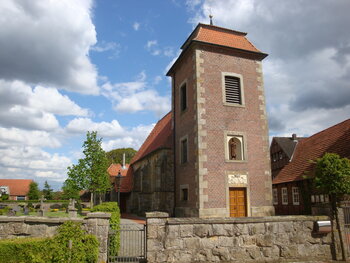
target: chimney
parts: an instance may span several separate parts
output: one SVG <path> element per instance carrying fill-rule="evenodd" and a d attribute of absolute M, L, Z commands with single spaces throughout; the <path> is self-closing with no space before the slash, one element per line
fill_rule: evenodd
<path fill-rule="evenodd" d="M 293 141 L 297 141 L 297 136 L 294 132 L 294 134 L 292 134 L 292 139 Z"/>
<path fill-rule="evenodd" d="M 125 169 L 125 153 L 123 153 L 123 162 L 122 169 Z"/>
<path fill-rule="evenodd" d="M 213 19 L 212 21 L 213 16 L 211 14 L 209 15 L 210 21 L 210 25 L 213 25 Z"/>

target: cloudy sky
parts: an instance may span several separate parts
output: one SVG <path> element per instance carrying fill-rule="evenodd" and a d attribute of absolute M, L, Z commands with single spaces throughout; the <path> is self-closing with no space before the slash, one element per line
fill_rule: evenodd
<path fill-rule="evenodd" d="M 350 0 L 329 1 L 287 0 L 283 1 L 269 0 L 151 0 L 147 1 L 91 0 L 9 0 L 0 2 L 0 178 L 32 178 L 42 185 L 45 179 L 58 190 L 66 177 L 66 168 L 81 157 L 81 147 L 87 130 L 96 130 L 103 139 L 103 146 L 106 151 L 121 147 L 131 147 L 138 148 L 159 118 L 170 110 L 170 81 L 164 74 L 179 53 L 179 48 L 198 22 L 207 23 L 209 13 L 213 13 L 215 25 L 248 32 L 248 38 L 261 50 L 269 55 L 264 61 L 265 87 L 271 136 L 286 136 L 295 133 L 301 136 L 307 136 L 349 118 L 350 114 L 350 18 Z"/>

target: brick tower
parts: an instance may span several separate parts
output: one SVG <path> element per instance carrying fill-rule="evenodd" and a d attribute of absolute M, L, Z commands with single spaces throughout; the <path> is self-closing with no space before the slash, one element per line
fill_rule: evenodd
<path fill-rule="evenodd" d="M 226 217 L 263 216 L 273 214 L 271 191 L 270 161 L 268 146 L 268 130 L 263 83 L 262 66 L 261 62 L 267 55 L 261 52 L 245 38 L 246 33 L 236 31 L 211 25 L 199 24 L 181 47 L 182 53 L 166 75 L 172 77 L 172 102 L 174 133 L 175 175 L 175 216 L 214 217 Z"/>

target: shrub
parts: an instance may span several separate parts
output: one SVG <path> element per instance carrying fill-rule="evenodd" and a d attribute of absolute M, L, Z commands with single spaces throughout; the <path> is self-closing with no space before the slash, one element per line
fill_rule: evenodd
<path fill-rule="evenodd" d="M 94 206 L 91 210 L 91 212 L 107 212 L 111 213 L 110 224 L 110 228 L 117 233 L 114 236 L 110 237 L 110 251 L 111 255 L 117 255 L 119 250 L 120 244 L 120 231 L 119 233 L 120 227 L 120 212 L 119 207 L 117 202 L 107 202 Z"/>
<path fill-rule="evenodd" d="M 49 208 L 54 209 L 59 209 L 63 206 L 59 204 L 53 204 L 49 206 L 51 207 Z"/>
<path fill-rule="evenodd" d="M 97 261 L 98 255 L 98 242 L 95 236 L 86 234 L 84 230 L 81 229 L 81 224 L 69 221 L 58 227 L 58 234 L 53 238 L 24 238 L 8 240 L 0 240 L 0 262 L 12 263 L 27 262 L 39 263 L 54 262 L 87 262 L 92 263 Z M 69 245 L 71 239 L 71 246 Z"/>
<path fill-rule="evenodd" d="M 4 201 L 9 199 L 9 195 L 7 194 L 2 194 L 1 196 L 1 200 Z"/>

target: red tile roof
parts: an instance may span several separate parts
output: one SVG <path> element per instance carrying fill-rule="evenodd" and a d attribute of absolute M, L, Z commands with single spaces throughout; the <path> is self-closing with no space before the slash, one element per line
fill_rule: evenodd
<path fill-rule="evenodd" d="M 193 35 L 186 41 L 183 47 L 186 47 L 189 43 L 189 42 L 194 40 L 197 41 L 213 44 L 234 48 L 261 53 L 245 36 L 248 34 L 241 32 L 232 30 L 211 25 L 199 24 L 197 29 L 195 30 Z"/>
<path fill-rule="evenodd" d="M 287 183 L 285 182 L 299 181 L 305 179 L 305 175 L 313 175 L 314 165 L 310 161 L 323 156 L 326 152 L 339 154 L 342 157 L 350 158 L 350 119 L 349 119 L 342 122 L 302 140 L 298 142 L 292 161 L 284 167 L 274 179 L 272 184 Z"/>
<path fill-rule="evenodd" d="M 172 117 L 172 113 L 170 112 L 160 119 L 153 129 L 132 160 L 130 164 L 133 164 L 142 159 L 151 153 L 159 149 L 167 148 L 171 149 L 173 144 L 172 121 L 171 123 Z"/>
<path fill-rule="evenodd" d="M 131 192 L 133 184 L 132 177 L 132 169 L 128 169 L 130 168 L 129 164 L 126 164 L 124 170 L 121 164 L 111 164 L 107 170 L 108 174 L 109 172 L 111 182 L 114 182 L 114 177 L 117 177 L 119 170 L 123 178 L 121 182 L 121 187 L 120 192 Z M 115 188 L 116 191 L 119 189 Z"/>
<path fill-rule="evenodd" d="M 0 186 L 9 186 L 10 196 L 26 196 L 29 190 L 29 185 L 34 181 L 30 179 L 0 179 Z"/>

